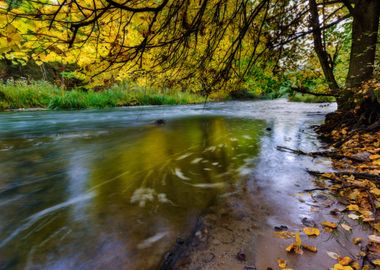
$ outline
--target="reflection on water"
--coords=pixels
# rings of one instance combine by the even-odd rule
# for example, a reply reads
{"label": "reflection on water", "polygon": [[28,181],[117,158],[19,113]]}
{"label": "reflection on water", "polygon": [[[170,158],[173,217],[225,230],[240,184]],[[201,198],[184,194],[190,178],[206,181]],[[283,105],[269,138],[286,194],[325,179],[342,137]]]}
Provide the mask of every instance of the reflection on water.
{"label": "reflection on water", "polygon": [[[258,153],[260,137],[264,126],[263,121],[211,116],[196,116],[171,119],[162,127],[151,124],[115,126],[104,129],[98,127],[80,132],[82,121],[58,131],[46,125],[28,133],[23,132],[11,134],[0,132],[0,269],[148,269],[156,267],[165,252],[175,243],[175,239],[185,234],[195,222],[196,217],[220,195],[238,189],[241,181],[254,164],[254,158]],[[13,126],[11,121],[6,123],[9,127]]]}

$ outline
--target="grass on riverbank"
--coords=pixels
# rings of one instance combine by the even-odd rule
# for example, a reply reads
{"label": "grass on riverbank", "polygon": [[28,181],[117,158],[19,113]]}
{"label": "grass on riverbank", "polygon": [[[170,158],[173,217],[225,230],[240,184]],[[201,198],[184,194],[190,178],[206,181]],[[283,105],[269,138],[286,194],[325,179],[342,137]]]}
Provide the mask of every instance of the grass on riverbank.
{"label": "grass on riverbank", "polygon": [[4,84],[0,84],[0,110],[27,108],[67,109],[101,108],[123,106],[150,105],[174,105],[199,103],[204,102],[204,97],[189,93],[177,92],[165,92],[159,93],[151,89],[145,89],[134,87],[129,87],[116,85],[107,90],[97,92],[91,91],[72,90],[66,91],[49,83],[41,81],[33,82],[29,85],[22,81]]}
{"label": "grass on riverbank", "polygon": [[320,96],[315,96],[308,94],[295,94],[297,95],[289,96],[288,99],[289,101],[296,102],[315,103],[336,102],[334,97]]}

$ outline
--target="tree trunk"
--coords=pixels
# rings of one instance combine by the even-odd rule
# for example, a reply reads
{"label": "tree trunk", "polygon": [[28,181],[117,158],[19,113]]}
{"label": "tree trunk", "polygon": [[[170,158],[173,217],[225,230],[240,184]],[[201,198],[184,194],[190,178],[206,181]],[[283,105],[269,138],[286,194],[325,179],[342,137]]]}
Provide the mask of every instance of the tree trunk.
{"label": "tree trunk", "polygon": [[339,88],[338,84],[333,73],[333,64],[330,58],[322,41],[322,33],[319,20],[319,15],[316,0],[309,0],[310,16],[310,23],[313,30],[313,34],[314,48],[317,55],[324,74],[326,80],[331,91],[334,95],[338,93]]}
{"label": "tree trunk", "polygon": [[363,82],[372,78],[374,69],[374,65],[378,32],[380,11],[380,0],[357,0],[355,7],[352,11],[353,15],[352,32],[352,42],[351,49],[349,70],[346,82],[346,87],[353,88],[360,86]]}

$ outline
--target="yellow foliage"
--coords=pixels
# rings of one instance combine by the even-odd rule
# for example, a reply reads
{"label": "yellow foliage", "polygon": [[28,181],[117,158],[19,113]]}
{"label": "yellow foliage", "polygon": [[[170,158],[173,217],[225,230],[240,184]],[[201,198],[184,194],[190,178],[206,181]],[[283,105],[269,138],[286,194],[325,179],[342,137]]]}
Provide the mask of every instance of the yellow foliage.
{"label": "yellow foliage", "polygon": [[332,222],[326,221],[325,221],[321,223],[321,225],[328,228],[335,229],[337,228],[337,224]]}
{"label": "yellow foliage", "polygon": [[307,227],[303,228],[304,233],[309,236],[318,236],[320,233],[319,229],[310,227]]}

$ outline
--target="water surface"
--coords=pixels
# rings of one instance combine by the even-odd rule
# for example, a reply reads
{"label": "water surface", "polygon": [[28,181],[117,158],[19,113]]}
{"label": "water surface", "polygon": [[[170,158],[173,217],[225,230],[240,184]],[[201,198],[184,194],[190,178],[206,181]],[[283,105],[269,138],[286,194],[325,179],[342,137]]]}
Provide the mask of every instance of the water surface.
{"label": "water surface", "polygon": [[[1,113],[0,121],[0,269],[155,269],[167,251],[172,247],[178,237],[185,237],[195,224],[197,217],[215,203],[217,199],[240,190],[246,181],[254,175],[263,183],[284,160],[275,156],[275,146],[280,144],[310,150],[319,147],[309,125],[320,123],[325,113],[334,107],[276,101],[236,102],[189,106],[128,108],[103,111]],[[154,121],[163,118],[167,122],[163,125],[155,125]],[[298,134],[302,134],[302,140],[297,140]],[[292,178],[292,172],[288,171],[288,177]],[[286,180],[281,185],[286,189]]]}

